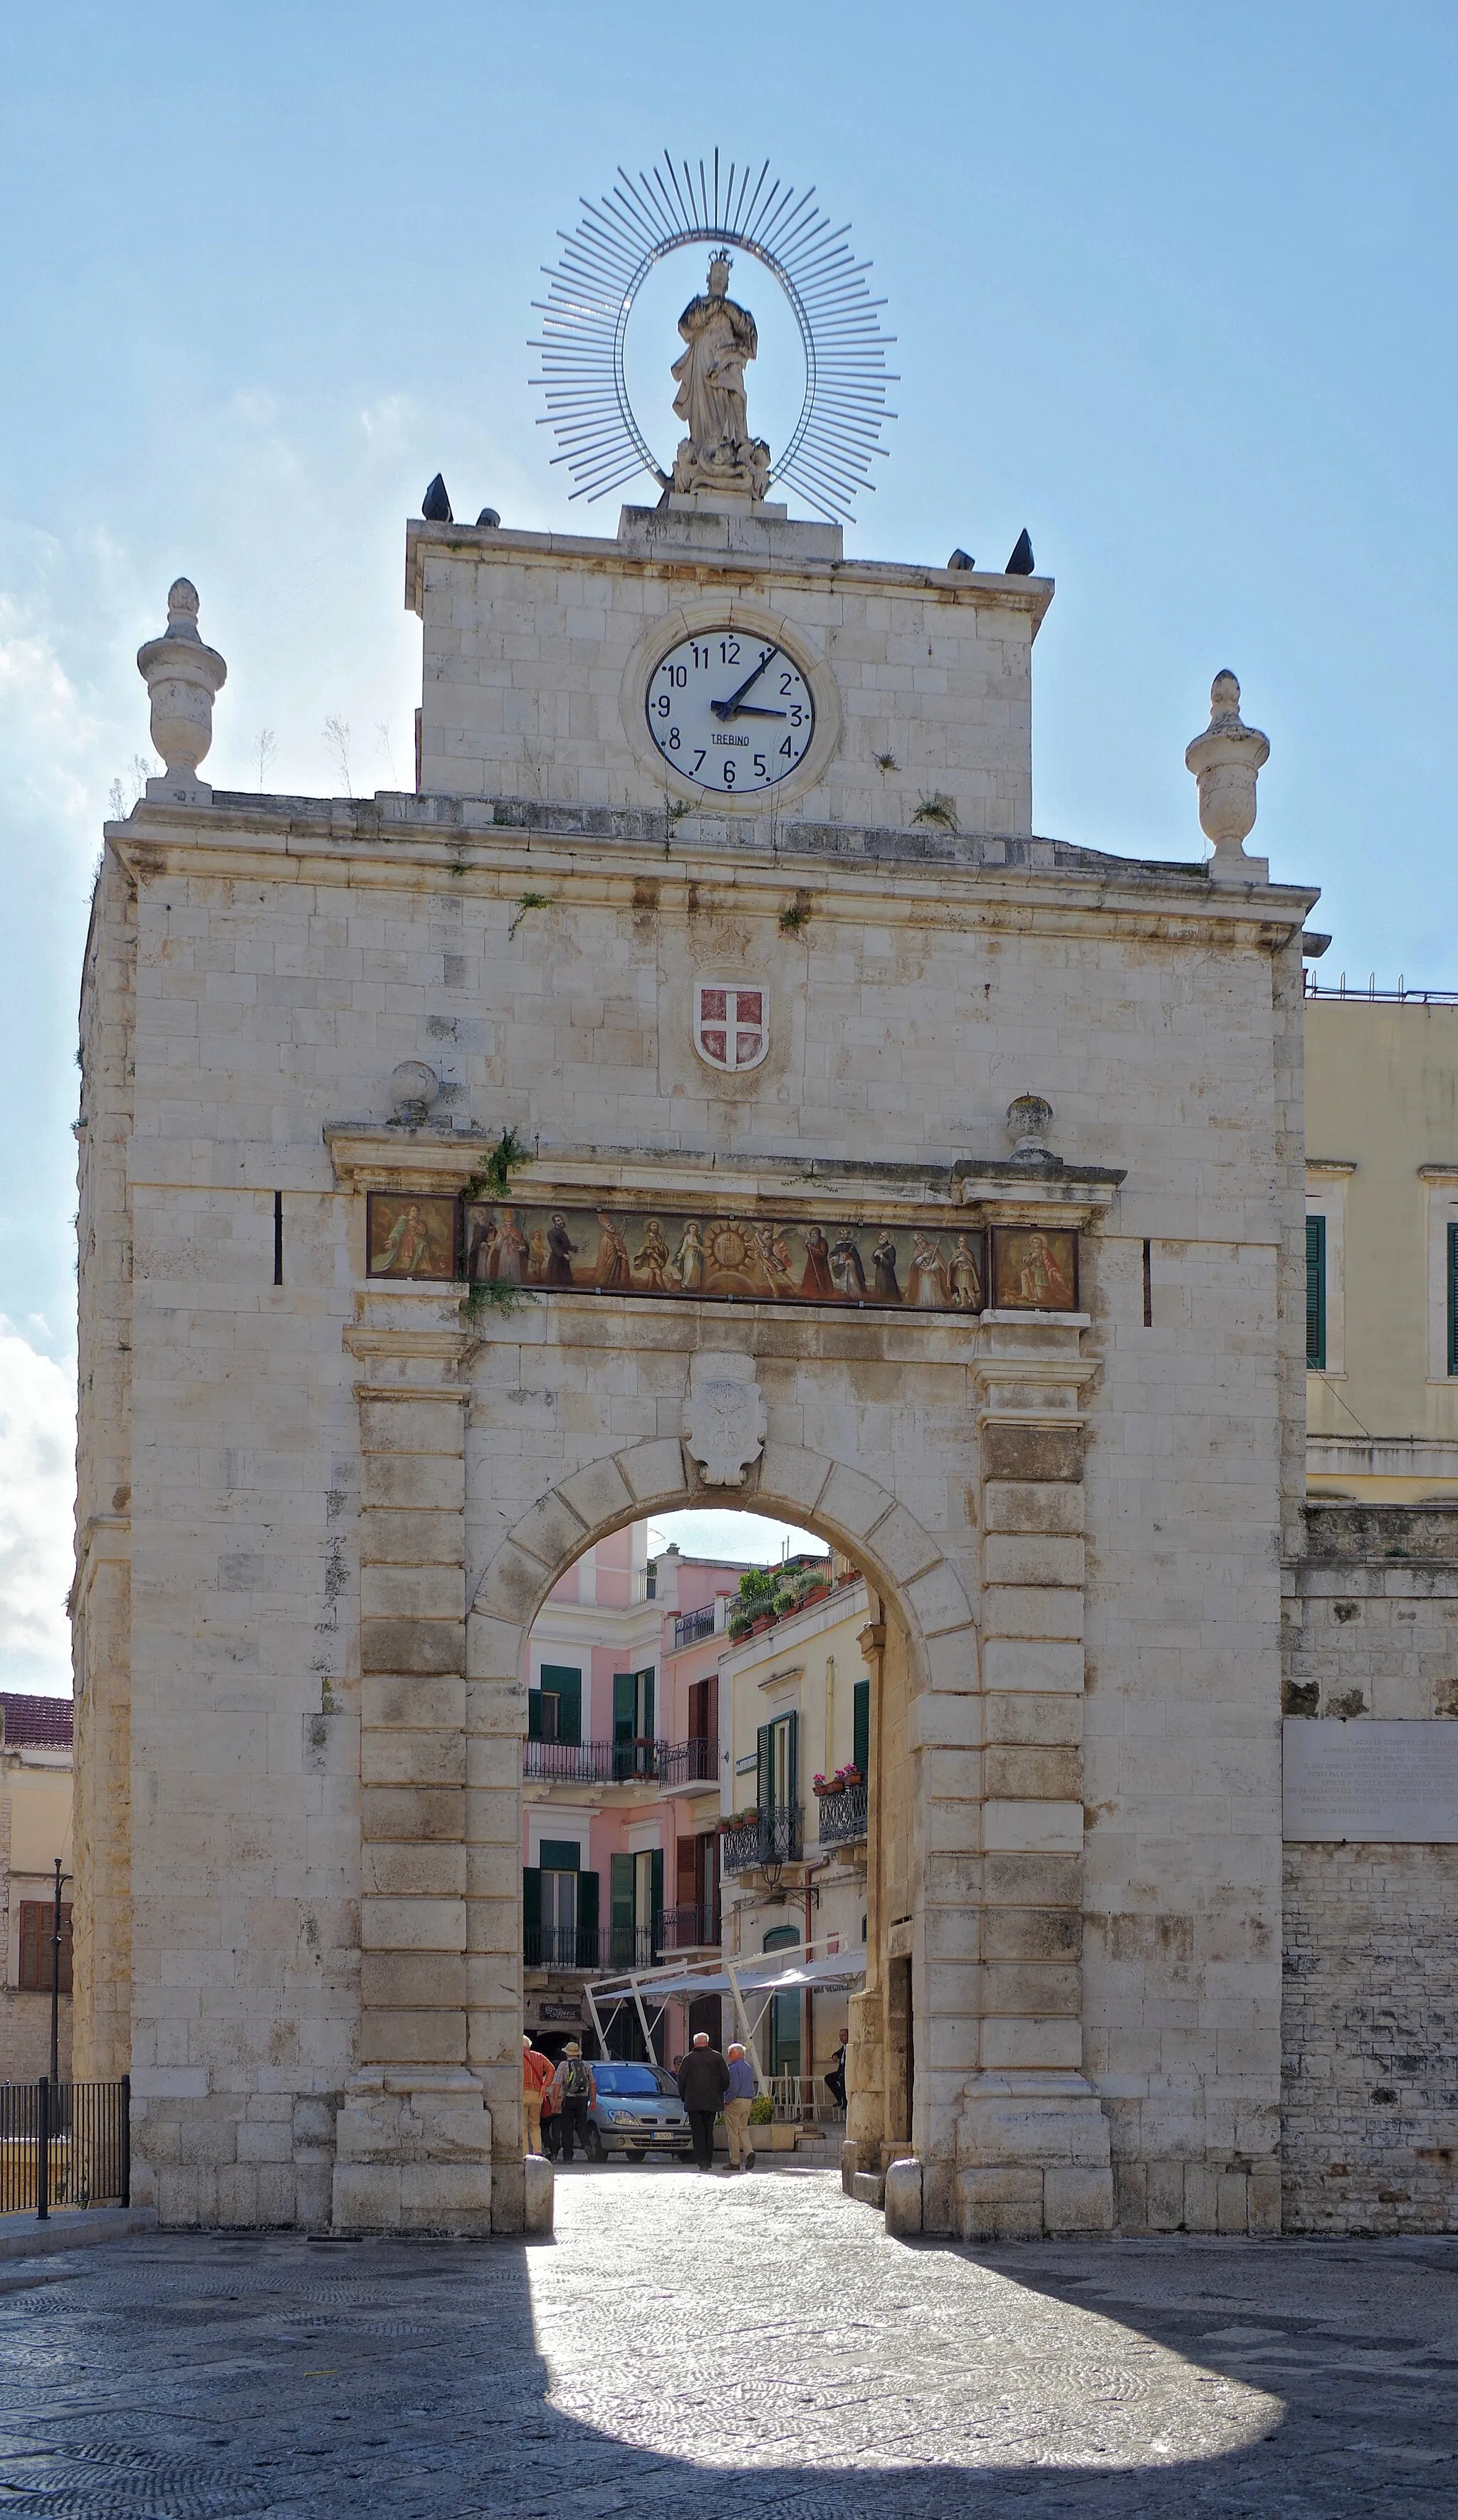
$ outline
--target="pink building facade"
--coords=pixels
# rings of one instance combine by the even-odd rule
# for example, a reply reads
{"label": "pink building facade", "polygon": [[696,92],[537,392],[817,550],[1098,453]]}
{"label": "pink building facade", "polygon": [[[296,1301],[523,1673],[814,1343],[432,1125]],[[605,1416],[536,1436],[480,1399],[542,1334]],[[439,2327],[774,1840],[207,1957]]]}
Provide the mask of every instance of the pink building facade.
{"label": "pink building facade", "polygon": [[[745,1562],[686,1557],[674,1547],[650,1559],[647,1525],[638,1522],[598,1543],[554,1588],[531,1629],[522,1674],[528,1691],[528,1737],[524,1747],[524,1941],[525,2028],[544,2052],[557,2055],[570,2037],[594,2044],[587,1983],[677,1955],[715,1951],[720,1933],[719,1829],[722,1771],[717,1674],[727,1616]],[[718,1999],[711,1999],[712,2019],[692,2023],[672,2006],[655,2041],[663,2060],[679,2052],[695,2026],[719,2032]],[[643,2052],[642,2021],[630,2003],[617,2008],[609,2038],[615,2053]]]}

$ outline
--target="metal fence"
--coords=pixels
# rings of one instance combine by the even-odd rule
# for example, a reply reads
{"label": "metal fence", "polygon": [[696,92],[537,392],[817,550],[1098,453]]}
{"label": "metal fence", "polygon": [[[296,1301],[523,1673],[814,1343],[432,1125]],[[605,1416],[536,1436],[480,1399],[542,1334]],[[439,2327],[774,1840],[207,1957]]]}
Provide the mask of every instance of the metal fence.
{"label": "metal fence", "polygon": [[661,1781],[668,1790],[696,1782],[718,1783],[719,1750],[717,1738],[696,1737],[680,1743],[660,1743],[658,1753],[658,1773]]}
{"label": "metal fence", "polygon": [[130,2203],[129,2077],[115,2082],[52,2083],[45,2077],[34,2083],[0,2085],[0,2215],[33,2211],[45,2221],[53,2207],[74,2209],[105,2203]]}
{"label": "metal fence", "polygon": [[714,1634],[716,1622],[716,1604],[711,1603],[675,1617],[674,1626],[674,1650],[680,1650],[692,1643],[706,1640]]}
{"label": "metal fence", "polygon": [[765,2088],[772,2103],[774,2123],[804,2123],[807,2119],[818,2125],[832,2128],[844,2123],[844,2111],[830,2092],[824,2077],[783,2073],[767,2078]]}
{"label": "metal fence", "polygon": [[718,1943],[720,1932],[719,1917],[714,1908],[688,1903],[662,1910],[660,1921],[661,1947],[666,1954],[714,1946]]}

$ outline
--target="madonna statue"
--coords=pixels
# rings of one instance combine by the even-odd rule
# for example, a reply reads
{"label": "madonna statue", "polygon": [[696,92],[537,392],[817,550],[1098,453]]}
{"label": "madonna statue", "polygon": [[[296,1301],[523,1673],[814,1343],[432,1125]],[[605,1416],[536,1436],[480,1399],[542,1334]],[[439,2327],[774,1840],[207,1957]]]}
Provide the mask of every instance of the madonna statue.
{"label": "madonna statue", "polygon": [[727,296],[730,262],[719,255],[709,265],[706,292],[694,297],[679,319],[678,333],[688,346],[670,370],[678,387],[673,409],[689,431],[678,447],[672,485],[677,492],[717,489],[761,500],[768,486],[769,447],[749,435],[744,376],[745,365],[757,355],[757,333],[752,314]]}

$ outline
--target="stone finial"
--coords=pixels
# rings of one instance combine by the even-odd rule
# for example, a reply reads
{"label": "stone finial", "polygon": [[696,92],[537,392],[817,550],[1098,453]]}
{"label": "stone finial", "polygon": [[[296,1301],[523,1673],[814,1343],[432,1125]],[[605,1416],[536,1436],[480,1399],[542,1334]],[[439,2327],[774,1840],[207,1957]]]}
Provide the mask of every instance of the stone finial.
{"label": "stone finial", "polygon": [[1208,729],[1186,747],[1185,764],[1198,781],[1200,825],[1214,846],[1210,874],[1215,880],[1261,880],[1265,876],[1264,862],[1247,859],[1242,844],[1256,821],[1256,776],[1270,755],[1266,735],[1244,725],[1240,715],[1240,686],[1234,674],[1227,670],[1217,673],[1211,687],[1211,713]]}
{"label": "stone finial", "polygon": [[1007,1110],[1007,1131],[1013,1144],[1015,1159],[1033,1163],[1047,1161],[1050,1152],[1048,1139],[1053,1116],[1052,1106],[1044,1098],[1026,1091],[1015,1099]]}
{"label": "stone finial", "polygon": [[162,636],[146,644],[138,651],[137,667],[147,682],[151,702],[151,741],[165,764],[163,776],[148,781],[147,795],[181,802],[208,801],[212,790],[198,778],[198,767],[211,746],[213,698],[226,680],[227,668],[222,655],[202,642],[198,628],[199,597],[191,582],[181,577],[169,588],[167,627]]}

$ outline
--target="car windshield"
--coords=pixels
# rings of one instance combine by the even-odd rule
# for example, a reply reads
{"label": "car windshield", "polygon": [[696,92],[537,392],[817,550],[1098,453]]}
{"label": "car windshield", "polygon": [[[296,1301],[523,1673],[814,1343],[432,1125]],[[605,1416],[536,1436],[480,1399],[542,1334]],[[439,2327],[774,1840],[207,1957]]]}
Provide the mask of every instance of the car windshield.
{"label": "car windshield", "polygon": [[645,2065],[635,2064],[596,2065],[594,2072],[599,2094],[618,2096],[658,2096],[674,2088],[667,2077]]}

